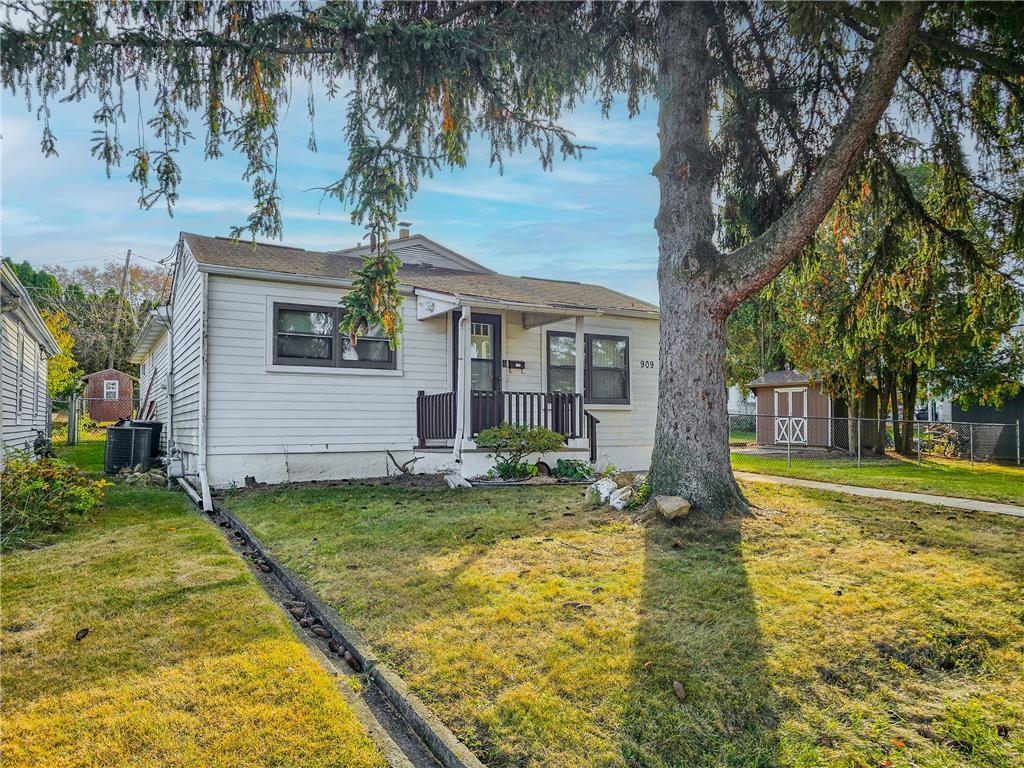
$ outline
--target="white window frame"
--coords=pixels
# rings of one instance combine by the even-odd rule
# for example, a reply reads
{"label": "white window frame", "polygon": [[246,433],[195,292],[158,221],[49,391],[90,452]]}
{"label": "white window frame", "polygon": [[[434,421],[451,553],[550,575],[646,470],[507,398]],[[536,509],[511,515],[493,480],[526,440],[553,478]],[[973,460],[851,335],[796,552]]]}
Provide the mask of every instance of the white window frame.
{"label": "white window frame", "polygon": [[[105,379],[103,382],[103,401],[109,401],[111,400],[116,401],[120,399],[119,388],[119,381],[116,379]],[[114,396],[109,398],[108,394],[109,391],[113,391]],[[114,387],[110,387],[111,383]]]}

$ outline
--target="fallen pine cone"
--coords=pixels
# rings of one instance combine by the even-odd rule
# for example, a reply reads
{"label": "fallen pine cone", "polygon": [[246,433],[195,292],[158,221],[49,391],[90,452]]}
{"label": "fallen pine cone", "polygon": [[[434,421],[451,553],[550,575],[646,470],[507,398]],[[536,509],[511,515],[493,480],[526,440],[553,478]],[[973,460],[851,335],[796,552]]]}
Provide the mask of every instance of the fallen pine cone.
{"label": "fallen pine cone", "polygon": [[340,645],[336,639],[332,638],[328,642],[328,647],[330,651],[336,654],[340,652]]}
{"label": "fallen pine cone", "polygon": [[686,690],[682,684],[678,680],[673,682],[673,690],[678,700],[682,702],[686,700],[687,696]]}

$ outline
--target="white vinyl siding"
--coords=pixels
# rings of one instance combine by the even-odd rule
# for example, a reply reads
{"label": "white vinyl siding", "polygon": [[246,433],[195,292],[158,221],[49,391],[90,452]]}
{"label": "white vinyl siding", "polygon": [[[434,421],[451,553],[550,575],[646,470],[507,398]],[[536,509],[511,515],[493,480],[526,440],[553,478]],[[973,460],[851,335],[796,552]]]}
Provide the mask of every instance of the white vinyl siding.
{"label": "white vinyl siding", "polygon": [[2,442],[4,446],[20,449],[29,449],[36,436],[36,430],[45,430],[47,423],[47,358],[40,346],[40,341],[22,324],[17,312],[0,315],[0,377],[2,381],[2,404]]}
{"label": "white vinyl siding", "polygon": [[144,404],[148,411],[147,399],[155,403],[152,419],[163,423],[163,429],[161,433],[161,445],[167,449],[169,407],[168,409],[167,385],[169,337],[165,330],[141,363],[139,384],[140,418],[147,418],[143,410]]}
{"label": "white vinyl siding", "polygon": [[216,455],[314,453],[410,450],[416,443],[416,391],[449,391],[447,317],[417,322],[415,301],[406,300],[403,305],[404,332],[395,370],[291,367],[273,365],[271,337],[273,304],[278,303],[336,307],[340,294],[339,289],[210,275],[208,303],[208,451],[213,474]]}
{"label": "white vinyl siding", "polygon": [[186,247],[180,257],[175,276],[172,303],[172,316],[174,356],[173,396],[173,438],[175,445],[185,453],[198,456],[199,446],[199,406],[202,342],[204,319],[202,315],[202,276],[194,259]]}
{"label": "white vinyl siding", "polygon": [[[598,427],[598,445],[601,452],[607,449],[634,449],[630,453],[648,453],[653,447],[657,402],[658,378],[658,321],[654,319],[607,316],[584,318],[584,333],[592,334],[629,337],[629,404],[587,404],[584,408],[601,421]],[[503,390],[512,391],[547,392],[546,369],[546,339],[548,330],[574,334],[576,329],[575,317],[536,328],[523,329],[519,312],[504,312],[503,316],[503,359],[525,361],[525,370],[503,370]],[[620,469],[646,469],[646,462],[633,466],[620,466]]]}

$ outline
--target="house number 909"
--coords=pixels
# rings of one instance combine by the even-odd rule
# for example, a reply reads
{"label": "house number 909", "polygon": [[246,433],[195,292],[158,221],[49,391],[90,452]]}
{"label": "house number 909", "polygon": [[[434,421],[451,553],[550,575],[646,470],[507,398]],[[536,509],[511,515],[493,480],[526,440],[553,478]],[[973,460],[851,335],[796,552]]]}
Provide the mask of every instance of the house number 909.
{"label": "house number 909", "polygon": [[643,370],[644,368],[648,369],[653,369],[655,366],[655,362],[652,360],[640,360],[640,366]]}

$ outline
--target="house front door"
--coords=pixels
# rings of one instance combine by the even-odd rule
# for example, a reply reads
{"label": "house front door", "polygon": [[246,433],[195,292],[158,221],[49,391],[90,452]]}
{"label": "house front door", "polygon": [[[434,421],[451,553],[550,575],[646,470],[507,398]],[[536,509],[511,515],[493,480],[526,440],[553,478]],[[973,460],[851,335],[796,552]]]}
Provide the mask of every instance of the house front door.
{"label": "house front door", "polygon": [[[501,317],[496,315],[472,313],[470,325],[470,387],[472,392],[471,409],[471,421],[473,433],[501,423],[503,417],[502,388],[501,343]],[[453,390],[458,390],[458,367],[459,327],[457,314],[453,314],[453,348],[454,354],[453,377]]]}

